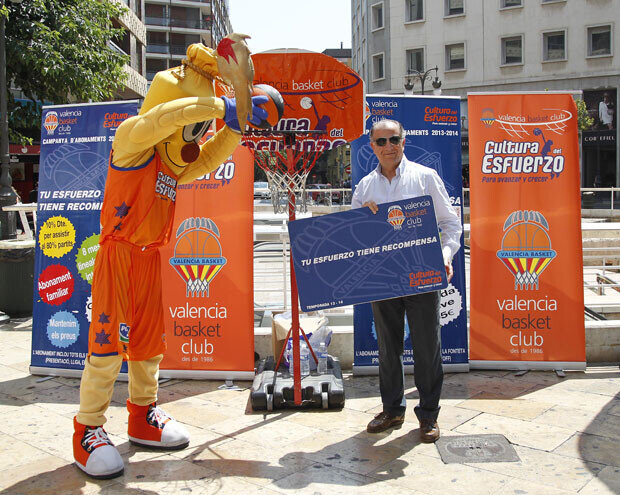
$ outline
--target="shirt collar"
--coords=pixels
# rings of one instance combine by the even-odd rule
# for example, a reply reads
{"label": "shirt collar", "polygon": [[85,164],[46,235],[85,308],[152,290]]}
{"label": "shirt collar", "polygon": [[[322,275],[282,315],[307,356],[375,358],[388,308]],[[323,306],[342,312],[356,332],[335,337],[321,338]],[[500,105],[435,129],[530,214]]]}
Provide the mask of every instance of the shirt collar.
{"label": "shirt collar", "polygon": [[[404,157],[404,153],[400,163],[396,170],[396,173],[395,178],[400,178],[406,166],[407,161],[405,155]],[[375,171],[378,175],[383,176],[381,172],[381,164],[379,163],[375,169]]]}

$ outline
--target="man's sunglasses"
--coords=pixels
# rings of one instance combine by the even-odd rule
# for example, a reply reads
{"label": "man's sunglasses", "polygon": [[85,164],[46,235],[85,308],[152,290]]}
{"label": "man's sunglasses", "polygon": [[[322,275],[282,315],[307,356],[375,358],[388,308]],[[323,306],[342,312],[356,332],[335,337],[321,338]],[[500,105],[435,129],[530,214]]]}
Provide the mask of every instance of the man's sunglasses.
{"label": "man's sunglasses", "polygon": [[[399,145],[402,139],[401,136],[396,135],[394,136],[389,137],[389,141],[392,145]],[[378,138],[373,141],[378,145],[376,146],[382,147],[386,145],[388,140],[388,138],[385,138],[381,137],[383,138]]]}

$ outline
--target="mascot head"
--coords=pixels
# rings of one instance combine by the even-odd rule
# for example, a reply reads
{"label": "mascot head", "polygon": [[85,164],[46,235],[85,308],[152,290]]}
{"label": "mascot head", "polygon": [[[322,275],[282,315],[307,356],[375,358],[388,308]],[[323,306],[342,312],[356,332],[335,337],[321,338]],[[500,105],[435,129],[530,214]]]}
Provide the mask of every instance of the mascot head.
{"label": "mascot head", "polygon": [[[211,97],[215,96],[213,80],[218,77],[217,63],[213,50],[201,44],[197,43],[189,46],[187,50],[187,56],[182,66],[159,72],[154,77],[139,114],[143,114],[157,105],[185,97]],[[190,124],[178,130],[154,146],[163,160],[177,175],[187,166],[197,160],[200,153],[200,147],[198,143],[211,124],[212,120]]]}

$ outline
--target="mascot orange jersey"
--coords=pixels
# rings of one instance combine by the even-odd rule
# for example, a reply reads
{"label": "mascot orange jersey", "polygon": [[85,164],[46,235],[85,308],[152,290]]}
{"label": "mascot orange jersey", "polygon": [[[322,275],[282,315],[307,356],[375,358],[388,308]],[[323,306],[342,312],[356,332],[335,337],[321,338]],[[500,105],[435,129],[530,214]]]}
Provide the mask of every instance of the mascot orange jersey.
{"label": "mascot orange jersey", "polygon": [[[93,282],[93,316],[89,337],[89,355],[106,356],[121,353],[125,359],[140,361],[163,353],[165,349],[159,247],[167,243],[172,229],[177,184],[189,182],[213,170],[231,154],[240,141],[240,134],[225,126],[200,147],[198,143],[214,119],[225,117],[225,108],[223,100],[215,97],[213,81],[219,75],[217,54],[202,44],[189,45],[183,66],[156,74],[139,114],[127,120],[118,128],[113,145],[101,217],[102,231]],[[243,110],[252,103],[249,91],[236,91],[237,100],[248,97]]]}

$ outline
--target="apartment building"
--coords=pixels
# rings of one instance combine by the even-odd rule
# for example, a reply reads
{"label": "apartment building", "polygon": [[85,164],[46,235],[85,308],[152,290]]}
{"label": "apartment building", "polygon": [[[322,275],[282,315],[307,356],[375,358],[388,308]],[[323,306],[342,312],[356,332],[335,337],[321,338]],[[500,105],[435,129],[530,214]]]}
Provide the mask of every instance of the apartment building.
{"label": "apartment building", "polygon": [[582,91],[588,111],[594,122],[590,129],[582,133],[582,187],[620,186],[620,173],[618,162],[617,90],[620,85],[620,37],[616,36],[620,25],[620,6],[617,0],[352,0],[352,65],[365,81],[368,93],[404,94],[407,86],[413,94],[420,94],[422,87],[420,75],[432,68],[425,82],[425,94],[432,93],[435,75],[440,83],[443,94],[460,96],[462,100],[464,162],[467,166],[467,115],[466,96],[468,92],[570,90]]}
{"label": "apartment building", "polygon": [[150,82],[157,72],[172,67],[179,66],[185,55],[187,46],[193,43],[203,42],[207,45],[214,48],[221,39],[232,31],[229,15],[229,0],[144,0],[146,35],[146,78]]}

